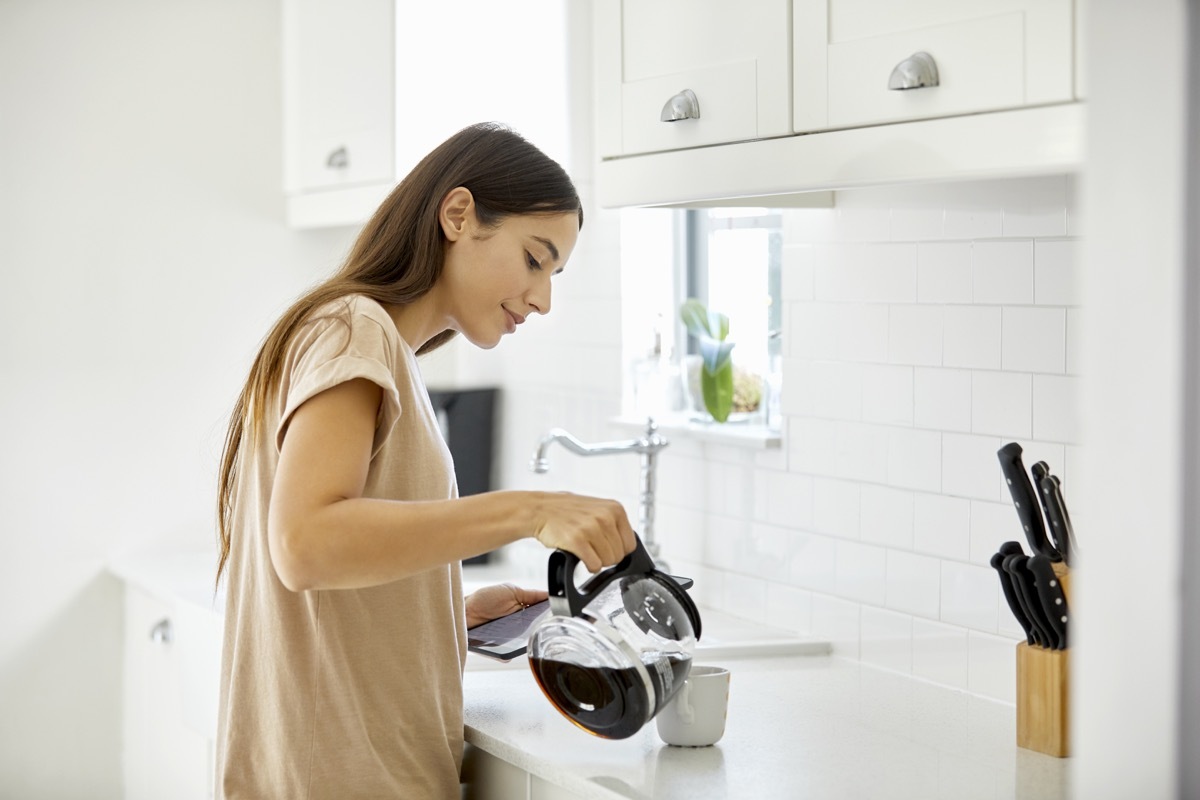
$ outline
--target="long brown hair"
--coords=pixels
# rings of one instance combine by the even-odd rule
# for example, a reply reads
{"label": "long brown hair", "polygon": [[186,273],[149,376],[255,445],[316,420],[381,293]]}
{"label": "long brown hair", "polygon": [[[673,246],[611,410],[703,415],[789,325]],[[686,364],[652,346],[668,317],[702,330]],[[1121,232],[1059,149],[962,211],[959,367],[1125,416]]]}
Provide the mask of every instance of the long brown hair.
{"label": "long brown hair", "polygon": [[[472,193],[477,218],[484,228],[498,226],[506,217],[524,214],[577,213],[582,228],[583,210],[577,191],[563,168],[518,134],[497,123],[480,123],[463,129],[432,151],[396,186],[360,232],[348,256],[336,274],[305,293],[281,316],[266,336],[233,409],[221,459],[217,504],[219,537],[218,584],[230,554],[233,503],[241,454],[248,424],[252,431],[262,424],[263,410],[277,388],[289,342],[315,309],[331,301],[353,294],[363,294],[385,304],[407,304],[431,290],[442,272],[445,237],[437,218],[442,199],[453,189],[462,185]],[[446,329],[420,347],[419,356],[448,342],[456,332]]]}

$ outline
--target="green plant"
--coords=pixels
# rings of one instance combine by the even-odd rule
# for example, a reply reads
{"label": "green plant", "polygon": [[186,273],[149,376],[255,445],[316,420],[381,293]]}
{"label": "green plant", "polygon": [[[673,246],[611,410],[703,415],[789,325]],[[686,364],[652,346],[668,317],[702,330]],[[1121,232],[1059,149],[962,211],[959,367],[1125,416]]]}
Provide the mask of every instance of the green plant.
{"label": "green plant", "polygon": [[698,299],[690,298],[681,305],[680,314],[688,333],[697,339],[702,360],[700,383],[705,407],[715,420],[722,423],[727,420],[733,405],[734,386],[731,353],[735,343],[725,341],[729,331],[729,318],[720,312],[708,310]]}

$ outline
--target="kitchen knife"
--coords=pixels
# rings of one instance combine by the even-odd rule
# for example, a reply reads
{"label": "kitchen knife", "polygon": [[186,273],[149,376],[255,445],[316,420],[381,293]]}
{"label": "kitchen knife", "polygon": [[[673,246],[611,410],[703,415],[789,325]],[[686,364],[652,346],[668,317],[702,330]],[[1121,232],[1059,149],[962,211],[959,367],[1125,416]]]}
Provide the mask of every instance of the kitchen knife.
{"label": "kitchen knife", "polygon": [[1037,482],[1043,502],[1047,519],[1050,524],[1049,529],[1063,560],[1067,565],[1071,567],[1073,556],[1073,550],[1070,534],[1070,524],[1063,506],[1057,478],[1049,474],[1044,474]]}
{"label": "kitchen knife", "polygon": [[1023,554],[1013,554],[1005,557],[1002,563],[1005,570],[1012,578],[1014,586],[1023,600],[1027,613],[1040,641],[1040,646],[1057,650],[1058,643],[1054,629],[1046,618],[1042,605],[1037,595],[1037,589],[1032,574],[1025,565],[1029,557]]}
{"label": "kitchen knife", "polygon": [[1036,645],[1033,626],[1018,598],[1010,575],[1002,569],[1005,556],[998,552],[990,558],[990,565],[997,571],[1004,596],[1013,615],[1025,632],[1028,645]]}
{"label": "kitchen knife", "polygon": [[1055,525],[1052,518],[1048,500],[1041,488],[1041,481],[1050,474],[1049,465],[1043,461],[1038,461],[1029,468],[1033,478],[1032,487],[1035,495],[1038,499],[1047,524],[1045,528],[1046,535],[1051,545],[1065,557],[1060,539],[1062,532],[1061,527]]}
{"label": "kitchen knife", "polygon": [[1034,555],[1028,559],[1026,567],[1033,576],[1045,618],[1053,629],[1057,639],[1056,649],[1067,649],[1068,611],[1066,598],[1051,561],[1044,556]]}
{"label": "kitchen knife", "polygon": [[[1052,483],[1052,499],[1055,506],[1061,514],[1064,531],[1064,544],[1070,550],[1071,559],[1078,558],[1078,549],[1073,527],[1065,502],[1060,481],[1057,476],[1051,474],[1046,477]],[[1064,552],[1064,561],[1067,556]],[[1070,560],[1067,565],[1072,565]]]}
{"label": "kitchen knife", "polygon": [[[1004,574],[1008,576],[1010,584],[1013,588],[1014,596],[1018,605],[1025,617],[1030,623],[1035,645],[1041,647],[1048,646],[1042,627],[1035,620],[1029,609],[1029,604],[1025,597],[1025,593],[1014,581],[1011,575],[1005,569]],[[1016,541],[1006,541],[999,546],[998,554],[1002,556],[1002,559],[1011,555],[1025,555],[1022,545]],[[1001,560],[1001,569],[1004,569],[1003,560]]]}
{"label": "kitchen knife", "polygon": [[1047,540],[1039,503],[1034,492],[1029,476],[1024,467],[1021,456],[1023,451],[1018,443],[1012,442],[1001,448],[997,454],[1019,518],[1033,553],[1044,555],[1054,561],[1061,560],[1060,554]]}

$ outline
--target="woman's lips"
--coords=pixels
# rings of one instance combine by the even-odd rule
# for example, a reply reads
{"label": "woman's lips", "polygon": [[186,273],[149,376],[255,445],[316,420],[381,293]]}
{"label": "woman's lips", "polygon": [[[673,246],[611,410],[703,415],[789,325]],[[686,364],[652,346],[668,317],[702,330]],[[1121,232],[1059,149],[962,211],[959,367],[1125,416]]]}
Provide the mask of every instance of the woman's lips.
{"label": "woman's lips", "polygon": [[507,332],[512,333],[516,331],[516,326],[524,322],[524,318],[515,314],[507,309],[505,309],[508,319]]}

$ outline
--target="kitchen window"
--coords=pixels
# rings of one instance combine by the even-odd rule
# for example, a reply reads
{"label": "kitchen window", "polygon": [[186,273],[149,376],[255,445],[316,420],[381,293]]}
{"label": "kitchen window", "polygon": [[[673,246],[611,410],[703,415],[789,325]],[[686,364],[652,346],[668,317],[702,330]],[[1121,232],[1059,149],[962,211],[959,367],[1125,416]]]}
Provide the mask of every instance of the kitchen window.
{"label": "kitchen window", "polygon": [[[621,212],[622,295],[625,312],[623,336],[628,376],[624,402],[626,420],[643,422],[651,414],[664,428],[705,433],[704,438],[722,438],[772,444],[778,442],[779,420],[778,403],[782,317],[781,290],[782,212],[765,208],[731,207],[680,210],[628,209]],[[735,395],[742,404],[724,425],[712,422],[704,410],[695,375],[699,358],[695,340],[687,335],[678,311],[687,298],[699,299],[708,309],[725,314],[730,320],[728,341],[734,341]],[[757,405],[749,411],[757,393]]]}

